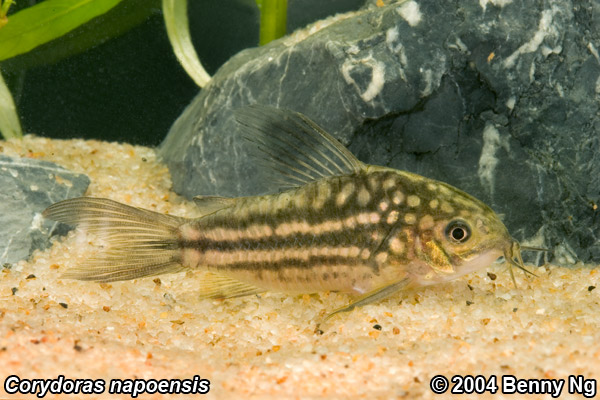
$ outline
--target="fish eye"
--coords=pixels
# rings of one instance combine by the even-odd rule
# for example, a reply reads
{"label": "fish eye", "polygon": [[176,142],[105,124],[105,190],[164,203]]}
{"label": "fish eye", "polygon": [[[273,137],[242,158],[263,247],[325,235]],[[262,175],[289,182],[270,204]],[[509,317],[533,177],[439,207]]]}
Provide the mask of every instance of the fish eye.
{"label": "fish eye", "polygon": [[458,244],[466,242],[471,236],[471,231],[468,225],[464,221],[460,220],[454,220],[449,223],[446,228],[445,233],[446,237],[451,241]]}

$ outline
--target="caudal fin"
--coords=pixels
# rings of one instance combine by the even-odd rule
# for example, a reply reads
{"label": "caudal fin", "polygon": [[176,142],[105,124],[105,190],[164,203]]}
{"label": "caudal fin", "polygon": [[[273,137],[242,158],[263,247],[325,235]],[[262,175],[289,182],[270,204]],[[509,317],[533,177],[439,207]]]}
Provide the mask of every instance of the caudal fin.
{"label": "caudal fin", "polygon": [[70,225],[77,225],[83,229],[96,235],[108,243],[108,248],[97,256],[88,260],[82,265],[69,270],[62,276],[66,278],[105,282],[127,280],[161,274],[178,272],[185,269],[181,264],[181,251],[178,244],[178,229],[186,220],[180,217],[167,215],[122,204],[108,199],[87,197],[81,197],[66,200],[53,204],[42,213],[44,217]]}

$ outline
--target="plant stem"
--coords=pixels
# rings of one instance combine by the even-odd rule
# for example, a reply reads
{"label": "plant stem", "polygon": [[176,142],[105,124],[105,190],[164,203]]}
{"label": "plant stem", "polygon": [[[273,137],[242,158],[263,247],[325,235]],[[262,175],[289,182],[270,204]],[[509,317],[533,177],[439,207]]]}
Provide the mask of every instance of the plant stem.
{"label": "plant stem", "polygon": [[260,20],[260,33],[259,44],[264,45],[286,34],[287,12],[287,0],[257,0],[261,15]]}
{"label": "plant stem", "polygon": [[10,7],[14,2],[14,0],[6,0],[2,2],[2,0],[0,0],[0,28],[1,28],[8,23],[8,21],[7,14]]}

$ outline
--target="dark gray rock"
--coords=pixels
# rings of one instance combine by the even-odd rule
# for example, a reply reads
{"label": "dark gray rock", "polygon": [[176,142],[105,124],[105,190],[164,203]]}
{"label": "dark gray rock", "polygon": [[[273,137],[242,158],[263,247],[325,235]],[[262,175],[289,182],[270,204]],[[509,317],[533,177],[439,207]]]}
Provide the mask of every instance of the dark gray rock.
{"label": "dark gray rock", "polygon": [[224,65],[174,124],[160,151],[170,168],[175,190],[189,197],[199,194],[243,195],[260,193],[267,188],[246,152],[232,118],[232,110],[253,102],[296,110],[306,114],[347,145],[362,161],[407,170],[456,185],[486,202],[501,215],[516,239],[553,248],[559,262],[588,261],[600,262],[600,55],[600,3],[594,0],[582,1],[558,0],[530,3],[486,0],[467,2],[421,0],[376,7],[373,0],[365,9],[297,42],[288,37],[261,48],[244,50]]}
{"label": "dark gray rock", "polygon": [[67,231],[66,226],[50,221],[44,220],[40,213],[52,203],[68,198],[80,196],[84,194],[90,182],[87,176],[69,171],[53,163],[49,162],[26,158],[14,158],[0,155],[0,226],[0,264],[12,263],[28,258],[34,250],[47,248],[49,244],[49,232],[63,234]]}

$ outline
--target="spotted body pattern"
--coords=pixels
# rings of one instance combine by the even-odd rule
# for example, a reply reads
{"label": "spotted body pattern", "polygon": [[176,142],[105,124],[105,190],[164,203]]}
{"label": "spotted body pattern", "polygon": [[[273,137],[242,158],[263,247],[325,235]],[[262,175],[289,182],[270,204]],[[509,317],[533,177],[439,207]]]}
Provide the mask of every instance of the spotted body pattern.
{"label": "spotted body pattern", "polygon": [[191,220],[156,213],[131,207],[105,199],[79,198],[58,203],[45,210],[45,217],[71,224],[78,224],[107,238],[112,247],[102,255],[67,273],[67,277],[101,281],[123,280],[189,269],[202,269],[210,272],[199,291],[205,297],[234,297],[271,290],[292,293],[309,293],[328,290],[350,293],[358,296],[350,305],[334,312],[330,315],[378,300],[410,285],[426,285],[447,281],[488,265],[503,254],[509,263],[522,267],[518,245],[492,210],[480,201],[449,185],[408,172],[362,164],[338,142],[301,114],[258,106],[241,110],[237,116],[247,135],[272,170],[275,193],[269,195],[235,198],[200,196],[195,200],[205,216]]}

